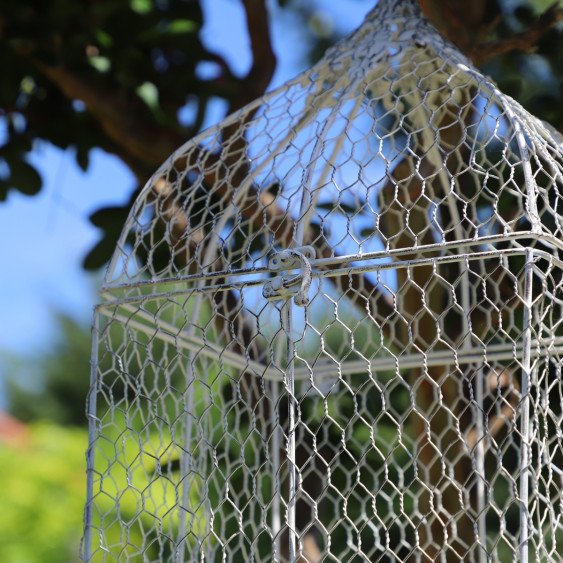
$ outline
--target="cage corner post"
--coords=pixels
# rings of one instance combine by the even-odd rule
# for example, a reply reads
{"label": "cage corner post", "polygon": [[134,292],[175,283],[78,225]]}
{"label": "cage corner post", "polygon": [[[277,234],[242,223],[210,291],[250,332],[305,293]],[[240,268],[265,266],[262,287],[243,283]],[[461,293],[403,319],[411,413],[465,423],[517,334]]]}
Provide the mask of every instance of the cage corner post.
{"label": "cage corner post", "polygon": [[518,552],[520,561],[527,562],[529,558],[529,535],[532,528],[529,508],[530,504],[530,492],[529,488],[531,455],[531,411],[530,407],[531,399],[530,395],[534,381],[534,367],[531,356],[532,342],[533,271],[535,258],[533,249],[527,248],[526,253],[526,259],[524,268],[523,309],[522,368],[521,398],[520,411],[520,429],[521,439],[519,473],[520,524]]}
{"label": "cage corner post", "polygon": [[87,563],[91,560],[92,554],[93,517],[95,461],[96,427],[97,423],[96,416],[96,402],[97,395],[96,391],[97,383],[97,358],[99,342],[99,332],[100,306],[96,306],[93,313],[92,330],[90,377],[90,389],[87,397],[86,408],[86,414],[88,418],[88,447],[86,453],[86,497],[87,501],[84,510],[84,526],[83,537],[81,543],[81,559]]}
{"label": "cage corner post", "polygon": [[295,392],[295,346],[293,332],[293,320],[292,315],[293,303],[291,297],[286,297],[281,304],[281,319],[282,329],[286,335],[287,349],[287,364],[285,382],[285,387],[288,397],[288,422],[286,444],[288,471],[288,488],[286,522],[288,530],[288,553],[289,563],[296,563],[297,554],[301,551],[298,531],[296,527],[296,507],[299,482],[299,474],[296,462],[296,438],[297,408]]}

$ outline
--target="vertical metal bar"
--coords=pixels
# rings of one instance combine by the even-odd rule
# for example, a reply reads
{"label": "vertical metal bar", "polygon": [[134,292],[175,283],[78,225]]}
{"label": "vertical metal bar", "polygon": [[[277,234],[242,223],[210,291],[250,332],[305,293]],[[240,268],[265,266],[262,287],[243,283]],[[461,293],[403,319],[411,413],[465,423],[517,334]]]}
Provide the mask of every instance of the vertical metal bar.
{"label": "vertical metal bar", "polygon": [[327,130],[334,121],[337,112],[333,112],[328,120],[321,123],[317,124],[317,130],[316,141],[308,164],[304,171],[301,186],[301,198],[299,215],[296,228],[295,239],[298,245],[302,245],[304,238],[305,226],[309,223],[308,219],[313,209],[313,205],[311,201],[311,188],[313,175],[319,156],[321,155]]}
{"label": "vertical metal bar", "polygon": [[[298,246],[303,245],[305,234],[305,228],[309,226],[311,213],[315,208],[315,203],[321,191],[317,190],[313,198],[311,196],[311,188],[313,179],[313,175],[318,162],[319,158],[323,152],[325,141],[328,131],[332,127],[340,113],[338,108],[334,108],[328,118],[318,123],[317,126],[316,141],[308,164],[304,172],[301,185],[301,197],[299,217],[297,223],[296,232],[294,238]],[[324,183],[328,174],[329,167],[328,163],[333,162],[344,140],[346,130],[352,122],[363,102],[363,97],[359,95],[346,121],[345,127],[339,136],[331,156],[320,177],[318,185],[322,186]]]}
{"label": "vertical metal bar", "polygon": [[[185,555],[186,515],[192,513],[189,504],[192,481],[191,477],[192,465],[191,445],[193,433],[194,399],[194,387],[195,377],[193,365],[193,353],[190,351],[187,368],[187,391],[184,398],[184,414],[186,421],[184,426],[183,449],[180,468],[181,474],[184,478],[182,488],[182,498],[179,515],[178,524],[177,552],[176,557],[177,563],[183,563],[185,560]],[[202,538],[206,536],[205,531],[201,534]]]}
{"label": "vertical metal bar", "polygon": [[481,368],[475,372],[476,382],[476,400],[477,404],[476,415],[476,431],[477,435],[476,446],[476,469],[478,478],[477,485],[477,509],[478,513],[477,528],[478,538],[483,547],[479,549],[478,560],[481,563],[486,563],[487,559],[486,551],[487,547],[486,520],[485,508],[486,504],[485,483],[485,440],[484,409],[484,383],[483,378],[485,377],[484,370]]}
{"label": "vertical metal bar", "polygon": [[272,409],[271,421],[272,427],[272,503],[272,534],[275,539],[274,561],[280,561],[281,545],[281,539],[280,535],[281,527],[281,510],[280,512],[281,496],[280,463],[280,450],[281,446],[280,435],[279,418],[277,421],[273,413],[277,412],[277,407],[279,403],[279,393],[278,382],[271,381],[267,383],[271,390],[272,403],[276,408]]}
{"label": "vertical metal bar", "polygon": [[[272,441],[273,455],[272,453],[273,473],[274,477],[273,484],[273,497],[272,528],[275,541],[275,546],[274,561],[278,563],[281,559],[282,547],[282,510],[283,500],[281,456],[281,451],[283,439],[283,429],[280,424],[279,414],[278,411],[282,385],[285,385],[285,378],[284,381],[270,381],[272,392],[272,403],[276,406],[272,410],[271,421],[273,430]],[[287,357],[287,338],[277,338],[273,352],[276,366],[282,366]],[[282,331],[283,329],[283,316],[282,318]]]}
{"label": "vertical metal bar", "polygon": [[[487,548],[486,515],[485,511],[486,501],[485,450],[485,428],[484,419],[485,415],[484,398],[484,370],[481,368],[475,371],[475,405],[473,409],[475,414],[476,428],[475,457],[475,470],[477,474],[476,490],[477,528],[477,539],[482,548],[478,547],[478,553],[477,560],[481,563],[487,563]],[[461,289],[461,296],[462,308],[465,313],[463,317],[463,331],[464,336],[461,351],[471,352],[470,336],[472,329],[470,318],[471,305],[469,273],[470,269],[467,255],[462,267],[460,263]]]}
{"label": "vertical metal bar", "polygon": [[94,315],[92,329],[92,336],[90,386],[87,403],[87,411],[89,431],[88,432],[88,447],[86,455],[87,463],[87,498],[84,515],[84,534],[82,550],[82,559],[89,562],[91,557],[93,507],[94,489],[94,468],[95,458],[94,447],[96,439],[96,425],[98,421],[96,416],[97,402],[97,394],[96,390],[98,362],[99,340],[99,322],[100,312],[97,306],[94,311]]}
{"label": "vertical metal bar", "polygon": [[522,365],[522,397],[520,405],[520,427],[521,441],[519,483],[520,509],[520,528],[519,551],[520,561],[524,563],[528,561],[529,510],[529,482],[530,472],[529,468],[530,458],[530,407],[531,365],[531,320],[533,265],[534,256],[533,250],[527,249],[526,256],[524,288],[523,342]]}
{"label": "vertical metal bar", "polygon": [[536,199],[538,191],[531,165],[530,158],[530,152],[522,128],[520,121],[515,114],[511,103],[502,92],[495,88],[492,91],[497,95],[503,109],[504,109],[513,128],[519,149],[526,190],[524,203],[526,208],[526,216],[530,223],[532,232],[537,233],[542,233],[542,224],[538,212]]}
{"label": "vertical metal bar", "polygon": [[286,389],[288,396],[288,420],[287,443],[288,479],[289,483],[287,513],[287,518],[289,549],[289,563],[294,563],[296,559],[298,536],[296,528],[296,508],[297,476],[295,451],[296,447],[295,442],[296,409],[295,398],[295,376],[294,372],[295,344],[293,338],[292,307],[292,297],[285,300],[282,306],[281,313],[282,327],[286,335],[287,348]]}
{"label": "vertical metal bar", "polygon": [[[193,456],[191,452],[191,443],[193,438],[194,416],[194,397],[196,376],[193,363],[194,353],[190,351],[188,358],[186,374],[186,392],[184,396],[184,415],[186,419],[184,427],[183,445],[180,463],[180,470],[182,477],[182,498],[178,521],[178,531],[176,545],[176,556],[178,563],[182,563],[185,559],[186,535],[186,514],[194,514],[190,507],[190,495],[193,482],[191,475],[193,468]],[[200,319],[204,296],[202,291],[195,294],[193,308],[189,316],[193,319]],[[193,323],[186,331],[186,335],[191,335],[195,330]],[[204,282],[200,282],[197,287],[202,287]],[[205,530],[201,535],[202,538],[206,536]],[[212,519],[212,510],[210,514]]]}

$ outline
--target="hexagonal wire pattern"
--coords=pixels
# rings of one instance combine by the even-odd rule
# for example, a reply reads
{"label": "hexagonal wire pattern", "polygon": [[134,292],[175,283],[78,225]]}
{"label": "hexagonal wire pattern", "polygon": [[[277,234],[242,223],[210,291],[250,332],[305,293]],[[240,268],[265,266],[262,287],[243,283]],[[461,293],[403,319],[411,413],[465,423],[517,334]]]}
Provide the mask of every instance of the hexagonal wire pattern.
{"label": "hexagonal wire pattern", "polygon": [[562,344],[562,138],[499,91],[431,27],[413,1],[382,0],[356,32],[332,48],[316,66],[181,147],[152,177],[134,206],[110,264],[95,317],[92,382],[89,398],[90,434],[88,492],[82,557],[87,561],[477,561],[558,561],[563,548]]}

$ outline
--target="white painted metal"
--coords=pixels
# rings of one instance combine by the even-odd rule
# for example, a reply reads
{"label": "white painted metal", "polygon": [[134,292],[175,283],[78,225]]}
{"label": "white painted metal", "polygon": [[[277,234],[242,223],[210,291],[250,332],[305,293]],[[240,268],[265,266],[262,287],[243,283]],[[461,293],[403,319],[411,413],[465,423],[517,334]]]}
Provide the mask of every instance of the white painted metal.
{"label": "white painted metal", "polygon": [[328,51],[319,64],[182,146],[152,177],[134,205],[108,269],[94,323],[92,387],[87,407],[91,422],[83,558],[87,561],[390,561],[559,561],[563,548],[563,388],[561,374],[563,350],[563,138],[504,95],[431,27],[412,0],[381,0],[358,30]]}

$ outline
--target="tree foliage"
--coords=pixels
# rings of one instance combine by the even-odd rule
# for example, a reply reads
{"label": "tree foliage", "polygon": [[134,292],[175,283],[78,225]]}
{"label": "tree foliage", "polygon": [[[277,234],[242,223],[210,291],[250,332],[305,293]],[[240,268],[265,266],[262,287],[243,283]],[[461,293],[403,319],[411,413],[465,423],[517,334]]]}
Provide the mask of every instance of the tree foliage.
{"label": "tree foliage", "polygon": [[51,423],[35,423],[29,427],[29,442],[18,447],[0,444],[0,478],[2,485],[0,492],[0,526],[2,530],[2,538],[0,542],[0,561],[39,563],[50,561],[65,562],[76,561],[82,526],[82,517],[86,486],[86,478],[84,468],[84,445],[87,439],[86,430],[65,428]]}
{"label": "tree foliage", "polygon": [[[11,375],[7,382],[8,399],[10,411],[24,422],[47,420],[63,425],[84,426],[88,422],[85,415],[87,394],[90,383],[89,362],[91,351],[91,342],[90,331],[67,316],[58,315],[57,338],[50,351],[39,355],[32,362],[15,359],[6,363]],[[27,370],[32,370],[28,377],[20,376]]]}

